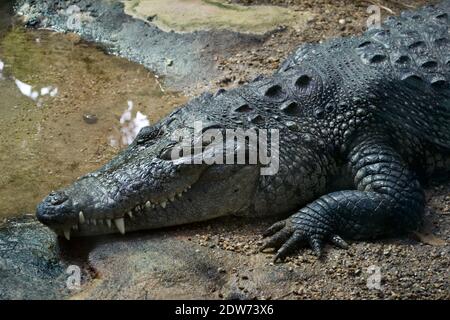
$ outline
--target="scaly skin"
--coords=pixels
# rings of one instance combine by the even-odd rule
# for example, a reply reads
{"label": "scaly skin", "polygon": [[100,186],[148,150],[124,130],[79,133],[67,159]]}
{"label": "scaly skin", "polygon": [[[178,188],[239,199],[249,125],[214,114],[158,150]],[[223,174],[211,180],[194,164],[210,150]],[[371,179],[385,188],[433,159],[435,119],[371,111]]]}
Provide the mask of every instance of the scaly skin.
{"label": "scaly skin", "polygon": [[[297,49],[271,78],[258,78],[248,84],[229,91],[221,90],[214,95],[206,94],[192,100],[152,127],[144,128],[130,146],[104,167],[82,178],[63,190],[50,194],[37,208],[37,218],[60,234],[79,236],[157,228],[210,219],[226,215],[247,215],[257,217],[273,215],[288,218],[273,225],[265,234],[270,237],[262,249],[273,248],[278,250],[275,259],[283,259],[302,244],[307,242],[318,255],[327,240],[341,247],[347,246],[343,239],[360,239],[397,235],[420,228],[425,203],[424,196],[419,180],[450,171],[450,37],[448,28],[450,0],[439,5],[426,7],[415,12],[404,12],[401,17],[388,19],[380,29],[371,29],[364,36],[332,40],[323,44],[306,44]],[[170,135],[177,129],[191,130],[193,123],[200,120],[219,131],[238,128],[278,129],[280,138],[279,171],[274,175],[259,175],[261,164],[224,165],[190,164],[171,160],[169,153],[180,144]]]}

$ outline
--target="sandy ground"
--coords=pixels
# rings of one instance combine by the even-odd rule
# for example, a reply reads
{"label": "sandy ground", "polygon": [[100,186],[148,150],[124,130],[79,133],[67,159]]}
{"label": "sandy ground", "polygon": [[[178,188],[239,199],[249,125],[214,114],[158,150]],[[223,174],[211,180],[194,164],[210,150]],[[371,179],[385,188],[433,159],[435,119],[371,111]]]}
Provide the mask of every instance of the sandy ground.
{"label": "sandy ground", "polygon": [[305,21],[309,16],[309,11],[300,11],[292,10],[288,7],[261,5],[255,6],[251,6],[207,0],[174,0],[170,1],[162,0],[124,0],[125,8],[126,13],[145,20],[150,21],[164,31],[187,32],[225,28],[225,29],[243,33],[262,34],[269,32],[284,23],[299,28],[303,26]]}
{"label": "sandy ground", "polygon": [[[450,231],[450,184],[429,186],[427,193],[429,199],[425,219],[425,226],[420,235],[411,234],[402,238],[381,240],[370,242],[353,242],[348,250],[340,250],[330,245],[326,247],[324,256],[320,259],[313,255],[310,249],[301,249],[282,264],[272,264],[272,253],[265,254],[266,264],[276,270],[280,267],[287,268],[291,272],[305,275],[287,287],[285,282],[279,285],[282,290],[273,296],[260,292],[245,297],[261,299],[273,298],[302,299],[450,299],[449,273],[450,263],[449,251]],[[273,221],[234,221],[228,224],[218,221],[211,224],[202,224],[190,230],[189,234],[196,233],[191,241],[210,250],[217,248],[234,253],[236,259],[240,256],[261,256],[257,248],[264,242],[260,235]],[[251,268],[242,271],[230,270],[236,274],[248,272]],[[377,277],[375,272],[379,271],[380,282],[377,282]],[[223,296],[218,290],[217,297]]]}

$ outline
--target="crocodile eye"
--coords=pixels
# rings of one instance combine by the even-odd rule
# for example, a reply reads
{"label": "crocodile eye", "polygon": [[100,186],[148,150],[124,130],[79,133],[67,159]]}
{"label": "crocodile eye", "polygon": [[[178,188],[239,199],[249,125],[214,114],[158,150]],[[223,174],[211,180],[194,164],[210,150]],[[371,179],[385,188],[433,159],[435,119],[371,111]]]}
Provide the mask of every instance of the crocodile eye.
{"label": "crocodile eye", "polygon": [[171,154],[172,148],[169,148],[165,149],[161,152],[160,157],[163,160],[171,160]]}
{"label": "crocodile eye", "polygon": [[160,153],[159,158],[163,160],[173,160],[172,157],[172,153],[173,147],[177,144],[175,143],[171,143],[162,149]]}
{"label": "crocodile eye", "polygon": [[220,124],[216,123],[211,123],[213,124],[207,124],[206,126],[202,127],[201,134],[205,134],[208,130],[222,130],[223,128],[224,127]]}
{"label": "crocodile eye", "polygon": [[158,137],[162,135],[164,133],[163,132],[162,128],[154,126],[147,126],[142,128],[138,134],[135,139],[137,144],[141,145]]}

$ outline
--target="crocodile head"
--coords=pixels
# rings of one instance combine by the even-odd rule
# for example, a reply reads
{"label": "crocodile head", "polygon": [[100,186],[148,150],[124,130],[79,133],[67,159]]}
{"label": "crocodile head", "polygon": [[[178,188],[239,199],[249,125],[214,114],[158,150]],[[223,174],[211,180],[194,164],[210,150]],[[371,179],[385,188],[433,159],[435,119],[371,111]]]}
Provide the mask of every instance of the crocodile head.
{"label": "crocodile head", "polygon": [[[101,168],[80,178],[71,185],[61,190],[50,193],[37,207],[37,219],[66,238],[119,232],[123,233],[134,230],[149,229],[200,221],[239,212],[248,208],[252,203],[259,173],[257,165],[241,165],[193,163],[192,157],[186,156],[179,152],[175,152],[181,143],[173,132],[193,132],[193,122],[201,120],[208,128],[215,127],[219,124],[205,118],[205,112],[201,110],[201,103],[192,103],[177,110],[154,126],[142,128],[132,144]],[[173,154],[181,154],[182,157],[173,156]]]}
{"label": "crocodile head", "polygon": [[[143,128],[130,146],[100,169],[81,178],[65,189],[53,192],[37,206],[37,218],[58,233],[68,237],[157,228],[206,220],[226,215],[251,213],[262,215],[286,213],[310,201],[324,190],[326,183],[323,169],[326,165],[322,148],[326,147],[310,120],[297,117],[295,124],[289,114],[292,108],[303,110],[286,97],[288,108],[280,108],[279,86],[265,79],[216,95],[206,94],[192,100],[152,127]],[[277,83],[291,83],[295,74],[286,73],[278,76]],[[228,136],[229,130],[244,131],[244,139],[235,139]],[[246,134],[255,129],[256,141]],[[278,131],[278,141],[274,139],[273,130]],[[260,153],[266,154],[264,162]],[[201,121],[201,127],[196,126]],[[269,168],[269,172],[262,170]]]}

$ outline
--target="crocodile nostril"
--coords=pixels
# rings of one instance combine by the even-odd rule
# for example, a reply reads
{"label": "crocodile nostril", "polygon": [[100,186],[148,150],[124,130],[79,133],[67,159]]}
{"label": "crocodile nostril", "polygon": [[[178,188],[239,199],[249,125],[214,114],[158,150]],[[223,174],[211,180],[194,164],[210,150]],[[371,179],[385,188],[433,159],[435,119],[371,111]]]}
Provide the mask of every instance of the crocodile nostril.
{"label": "crocodile nostril", "polygon": [[50,193],[47,199],[48,202],[52,205],[59,205],[65,202],[68,198],[68,197],[64,192],[60,191],[54,191]]}

